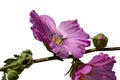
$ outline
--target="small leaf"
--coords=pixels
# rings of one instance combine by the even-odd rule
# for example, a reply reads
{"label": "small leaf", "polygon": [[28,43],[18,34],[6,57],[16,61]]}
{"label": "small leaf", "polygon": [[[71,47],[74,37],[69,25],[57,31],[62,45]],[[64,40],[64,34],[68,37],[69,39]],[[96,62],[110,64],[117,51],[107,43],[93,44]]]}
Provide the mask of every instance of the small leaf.
{"label": "small leaf", "polygon": [[8,65],[12,63],[18,59],[11,58],[9,58],[7,59],[3,62],[7,64],[5,65]]}
{"label": "small leaf", "polygon": [[14,54],[14,56],[17,60],[19,57],[19,55]]}

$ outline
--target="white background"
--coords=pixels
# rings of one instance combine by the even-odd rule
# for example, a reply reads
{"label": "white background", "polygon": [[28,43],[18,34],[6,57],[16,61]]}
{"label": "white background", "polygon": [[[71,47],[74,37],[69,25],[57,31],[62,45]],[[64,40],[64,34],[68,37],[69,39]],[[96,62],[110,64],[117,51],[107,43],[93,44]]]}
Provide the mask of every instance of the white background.
{"label": "white background", "polygon": [[[42,57],[51,56],[52,54],[48,52],[41,42],[35,40],[33,37],[32,31],[30,30],[31,24],[29,21],[29,15],[30,11],[35,9],[38,14],[40,15],[45,14],[51,16],[55,21],[58,27],[61,21],[77,19],[80,24],[80,25],[86,32],[90,34],[91,37],[99,33],[103,33],[109,37],[109,41],[108,46],[120,46],[120,28],[119,30],[120,24],[120,4],[119,0],[0,0],[0,66],[3,66],[3,61],[7,58],[13,57],[13,54],[18,54],[22,51],[26,49],[28,49],[32,50],[34,59],[36,59]],[[64,77],[64,74],[68,71],[71,64],[70,65],[71,61],[70,59],[68,60],[63,61],[65,62],[56,61],[52,61],[34,64],[30,68],[25,70],[20,76],[19,80],[47,80],[71,80],[68,75]],[[117,80],[120,80],[119,74],[120,70],[120,51],[112,51],[110,52],[104,52],[110,54],[110,56],[115,56],[115,58],[117,62],[114,67],[115,72],[116,70]],[[94,55],[99,54],[99,52],[89,54],[85,55],[82,59],[84,62],[88,62]],[[2,74],[0,71],[0,76],[1,78]]]}

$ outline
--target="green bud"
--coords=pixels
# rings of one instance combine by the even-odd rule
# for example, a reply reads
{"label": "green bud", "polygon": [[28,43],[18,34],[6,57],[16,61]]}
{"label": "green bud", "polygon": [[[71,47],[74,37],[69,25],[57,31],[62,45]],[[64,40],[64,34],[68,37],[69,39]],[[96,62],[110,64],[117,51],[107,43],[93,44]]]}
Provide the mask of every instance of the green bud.
{"label": "green bud", "polygon": [[18,73],[17,71],[11,69],[7,72],[7,76],[8,80],[17,80],[19,78]]}
{"label": "green bud", "polygon": [[30,50],[27,50],[23,51],[19,57],[18,62],[21,66],[22,67],[26,68],[30,66],[32,62],[32,58],[33,60],[32,56],[32,52]]}
{"label": "green bud", "polygon": [[100,33],[98,35],[94,36],[92,40],[94,45],[97,49],[101,49],[107,46],[108,40],[108,39],[104,34]]}

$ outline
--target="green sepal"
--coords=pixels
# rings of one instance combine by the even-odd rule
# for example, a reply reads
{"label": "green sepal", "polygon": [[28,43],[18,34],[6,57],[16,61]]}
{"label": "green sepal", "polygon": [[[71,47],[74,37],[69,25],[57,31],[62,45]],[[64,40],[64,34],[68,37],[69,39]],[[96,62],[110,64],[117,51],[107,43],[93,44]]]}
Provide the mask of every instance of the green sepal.
{"label": "green sepal", "polygon": [[78,61],[75,61],[72,63],[72,67],[70,73],[70,77],[72,77],[73,73],[81,67],[84,63],[79,60],[76,60]]}
{"label": "green sepal", "polygon": [[44,45],[48,51],[53,53],[51,48],[50,48],[49,44],[48,44],[44,42],[43,43]]}

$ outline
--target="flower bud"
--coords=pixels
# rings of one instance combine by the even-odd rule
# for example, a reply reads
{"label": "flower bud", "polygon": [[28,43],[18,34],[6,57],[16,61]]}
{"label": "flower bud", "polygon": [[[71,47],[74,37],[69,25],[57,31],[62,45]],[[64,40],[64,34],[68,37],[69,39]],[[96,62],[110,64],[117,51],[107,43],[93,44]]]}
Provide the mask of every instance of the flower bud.
{"label": "flower bud", "polygon": [[18,73],[18,72],[12,69],[11,68],[8,72],[7,76],[8,80],[17,80],[19,78]]}
{"label": "flower bud", "polygon": [[18,60],[18,64],[22,66],[24,68],[28,68],[32,63],[32,58],[33,60],[32,56],[32,52],[30,50],[26,50],[22,52]]}
{"label": "flower bud", "polygon": [[94,36],[92,40],[93,40],[93,42],[94,46],[98,49],[101,49],[107,46],[108,39],[104,34],[100,33],[98,35]]}

